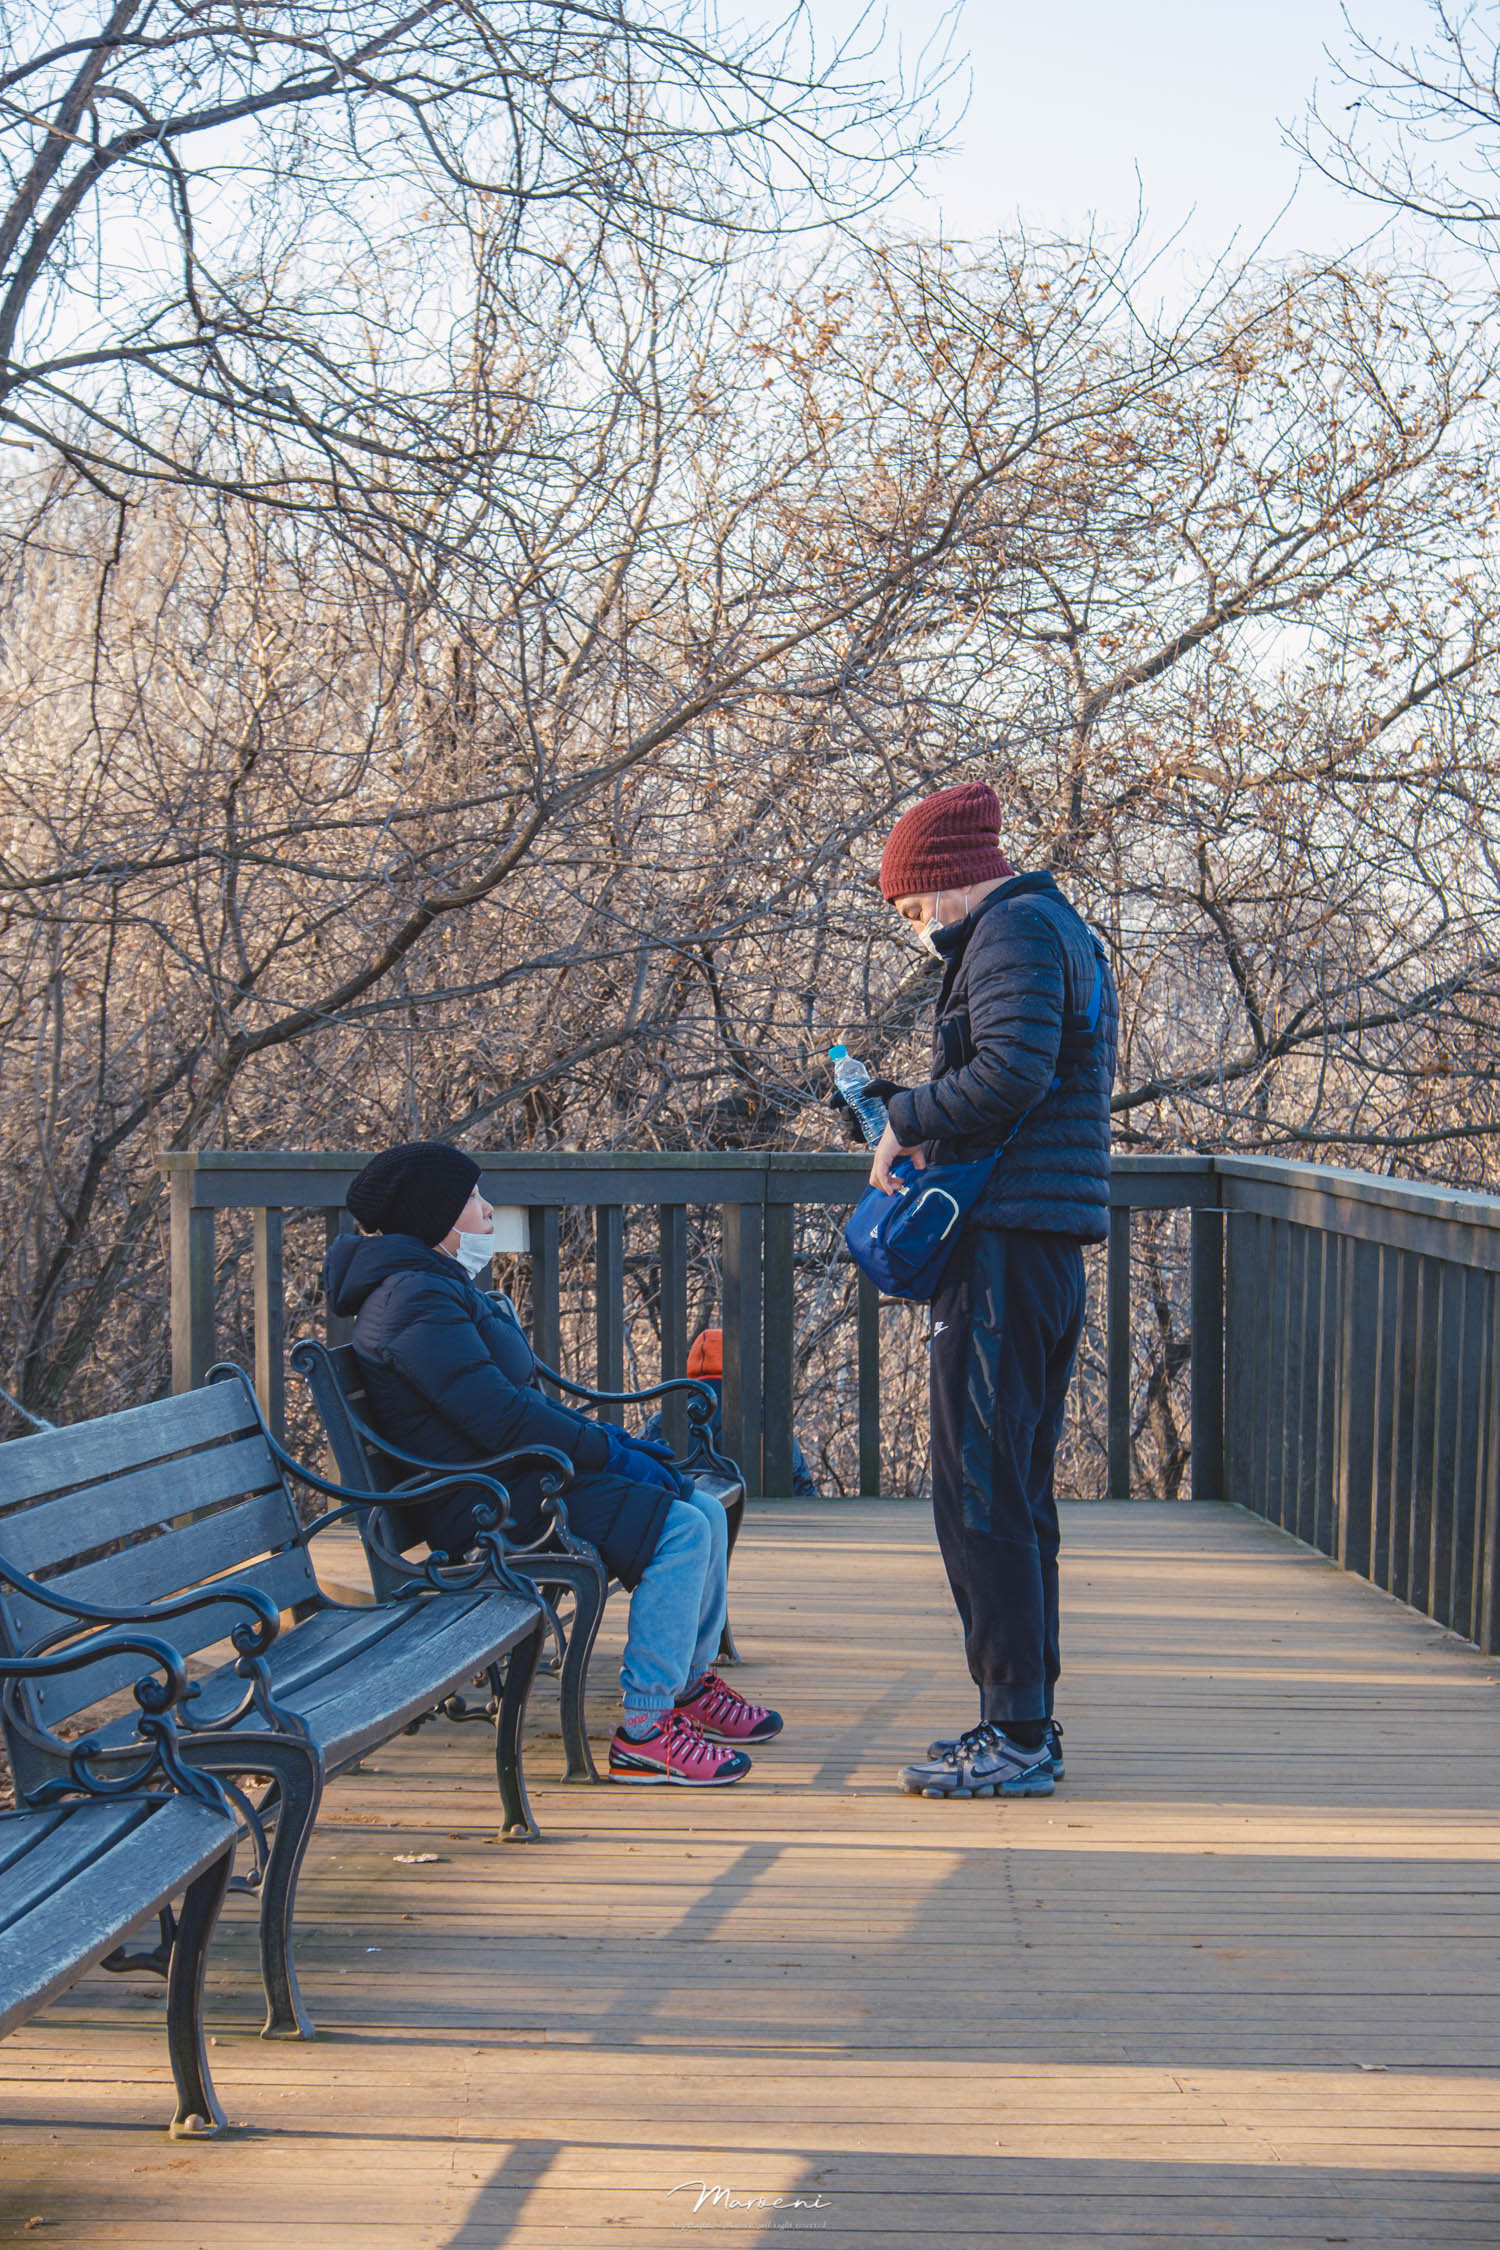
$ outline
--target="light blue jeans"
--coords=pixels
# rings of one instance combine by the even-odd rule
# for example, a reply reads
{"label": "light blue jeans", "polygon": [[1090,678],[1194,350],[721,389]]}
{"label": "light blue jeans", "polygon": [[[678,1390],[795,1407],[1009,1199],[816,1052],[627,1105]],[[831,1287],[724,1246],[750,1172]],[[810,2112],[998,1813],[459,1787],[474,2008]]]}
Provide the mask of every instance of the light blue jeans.
{"label": "light blue jeans", "polygon": [[722,1503],[711,1493],[691,1487],[686,1498],[670,1502],[652,1557],[630,1599],[627,1636],[621,1666],[622,1693],[627,1719],[640,1721],[670,1708],[679,1694],[713,1664],[718,1652],[726,1618],[728,1523]]}

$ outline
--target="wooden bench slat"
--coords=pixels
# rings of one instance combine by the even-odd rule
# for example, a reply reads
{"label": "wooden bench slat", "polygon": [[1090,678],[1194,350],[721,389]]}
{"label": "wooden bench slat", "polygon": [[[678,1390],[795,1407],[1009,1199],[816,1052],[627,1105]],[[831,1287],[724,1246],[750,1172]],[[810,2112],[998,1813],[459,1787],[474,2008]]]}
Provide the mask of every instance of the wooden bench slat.
{"label": "wooden bench slat", "polygon": [[[193,1587],[231,1567],[242,1566],[283,1547],[288,1534],[288,1511],[284,1495],[278,1490],[138,1544],[47,1581],[49,1588],[71,1599],[118,1607],[136,1606]],[[7,1620],[18,1646],[31,1645],[60,1621],[58,1614],[22,1595],[0,1592],[0,1612]]]}
{"label": "wooden bench slat", "polygon": [[36,1810],[29,1824],[18,1822],[7,1824],[0,1822],[0,1877],[35,1847],[49,1825],[58,1826],[69,1817],[67,1806],[54,1806]]}
{"label": "wooden bench slat", "polygon": [[[142,1657],[126,1654],[103,1658],[55,1678],[27,1683],[26,1691],[34,1700],[34,1708],[47,1724],[54,1725],[131,1686],[147,1667]],[[267,1595],[281,1609],[289,1608],[316,1591],[316,1581],[303,1551],[295,1550],[264,1558],[224,1578],[223,1589],[239,1585],[253,1587]],[[245,1609],[214,1600],[185,1618],[152,1620],[151,1631],[187,1656],[211,1647],[247,1620]]]}
{"label": "wooden bench slat", "polygon": [[44,1495],[115,1476],[177,1452],[256,1429],[251,1403],[238,1383],[226,1382],[53,1431],[15,1439],[0,1447],[0,1525],[10,1507]]}
{"label": "wooden bench slat", "polygon": [[470,1593],[448,1593],[431,1600],[417,1598],[345,1612],[332,1611],[310,1620],[271,1650],[267,1666],[278,1693],[285,1691],[302,1703],[315,1700],[320,1686],[337,1682],[354,1662],[369,1673],[385,1661],[396,1665],[409,1659],[413,1651],[433,1646],[444,1634],[471,1643],[492,1624],[498,1638],[513,1619],[518,1624],[535,1614],[528,1601],[506,1592],[490,1590]]}
{"label": "wooden bench slat", "polygon": [[[80,1487],[57,1498],[37,1500],[0,1521],[0,1555],[31,1575],[45,1575],[112,1541],[124,1539],[179,1517],[246,1497],[284,1489],[263,1437],[259,1433]],[[295,1517],[289,1502],[283,1502],[289,1532],[295,1529]]]}
{"label": "wooden bench slat", "polygon": [[52,1897],[62,1883],[83,1876],[89,1868],[107,1859],[113,1849],[151,1817],[151,1801],[143,1796],[133,1796],[119,1801],[101,1800],[88,1818],[79,1818],[80,1807],[68,1805],[46,1809],[33,1833],[27,1822],[17,1821],[14,1855],[6,1862],[4,1887],[0,1892],[0,1937]]}
{"label": "wooden bench slat", "polygon": [[[278,1700],[305,1723],[312,1739],[333,1770],[358,1755],[363,1747],[391,1738],[409,1718],[431,1708],[449,1692],[463,1687],[481,1667],[476,1650],[502,1651],[532,1628],[535,1613],[528,1601],[501,1591],[406,1601],[348,1612],[328,1611],[306,1620],[270,1653],[269,1666]],[[227,1674],[216,1674],[206,1688],[202,1717],[212,1718],[215,1688],[226,1698],[242,1684]],[[104,1743],[129,1741],[133,1724],[127,1716],[100,1731]]]}
{"label": "wooden bench slat", "polygon": [[[0,1811],[0,1877],[5,1877],[10,1869],[28,1856],[43,1839],[47,1828],[60,1826],[68,1820],[73,1807],[65,1803],[35,1810],[28,1822],[7,1822]],[[0,1892],[0,1906],[9,1894]]]}
{"label": "wooden bench slat", "polygon": [[[398,1630],[346,1657],[338,1667],[319,1667],[316,1676],[284,1691],[284,1702],[304,1723],[333,1768],[345,1764],[466,1684],[480,1668],[475,1653],[480,1647],[501,1651],[533,1630],[536,1612],[526,1600],[503,1593],[468,1596],[446,1595],[431,1603],[401,1603]],[[323,1619],[310,1619],[295,1637],[312,1641]],[[335,1612],[328,1623],[341,1623]]]}
{"label": "wooden bench slat", "polygon": [[37,1842],[55,1870],[49,1892],[0,1927],[0,2036],[24,2020],[81,1975],[220,1856],[234,1832],[233,1820],[219,1809],[190,1798],[167,1796],[133,1801],[144,1813],[124,1835],[118,1832],[122,1806],[97,1802],[69,1805],[65,1823],[50,1823],[46,1813],[0,1813],[0,1833],[48,1821]]}

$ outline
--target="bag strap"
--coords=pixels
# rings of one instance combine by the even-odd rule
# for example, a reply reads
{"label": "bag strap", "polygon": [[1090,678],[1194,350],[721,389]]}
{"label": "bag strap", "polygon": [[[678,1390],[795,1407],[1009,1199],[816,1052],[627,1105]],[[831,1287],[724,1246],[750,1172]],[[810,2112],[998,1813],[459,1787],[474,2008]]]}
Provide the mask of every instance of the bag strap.
{"label": "bag strap", "polygon": [[[1106,954],[1097,933],[1089,931],[1095,962],[1094,975],[1088,1007],[1081,1012],[1064,1011],[1058,1062],[1078,1060],[1092,1048],[1102,1011]],[[993,1161],[997,1163],[1006,1149],[1037,1109],[1062,1087],[1062,1077],[1059,1071],[1035,1101],[1018,1114],[1009,1130],[995,1148]],[[952,1067],[945,1058],[945,1069]],[[1087,1040],[1086,1049],[1079,1044]]]}

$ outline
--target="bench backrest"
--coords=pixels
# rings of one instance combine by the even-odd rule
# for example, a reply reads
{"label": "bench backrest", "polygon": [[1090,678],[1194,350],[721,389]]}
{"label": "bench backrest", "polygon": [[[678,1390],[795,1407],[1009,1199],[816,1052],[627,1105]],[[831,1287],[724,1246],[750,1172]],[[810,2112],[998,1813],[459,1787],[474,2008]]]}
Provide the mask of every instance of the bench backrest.
{"label": "bench backrest", "polygon": [[[370,1420],[363,1373],[352,1344],[328,1348],[314,1338],[302,1338],[293,1347],[288,1357],[294,1370],[309,1384],[331,1451],[339,1480],[359,1490],[390,1493],[402,1481],[422,1475],[420,1470],[396,1460],[365,1440],[358,1423]],[[397,1509],[366,1512],[359,1521],[374,1593],[383,1600],[395,1591],[397,1582],[370,1535],[374,1533],[398,1551],[420,1541],[408,1512]]]}
{"label": "bench backrest", "polygon": [[352,1344],[329,1347],[306,1337],[295,1344],[289,1356],[293,1369],[309,1383],[341,1482],[366,1490],[389,1491],[406,1476],[420,1473],[390,1458],[376,1446],[367,1445],[353,1417],[369,1421],[364,1375]]}
{"label": "bench backrest", "polygon": [[[60,1595],[118,1608],[143,1606],[206,1584],[253,1586],[284,1610],[320,1596],[290,1493],[243,1384],[222,1380],[189,1393],[0,1445],[0,1558]],[[76,1716],[135,1681],[142,1659],[126,1653],[51,1679],[26,1683],[17,1695],[49,1727]],[[213,1600],[185,1617],[153,1623],[152,1632],[189,1656],[211,1646],[249,1618],[245,1608]],[[19,1654],[67,1626],[64,1616],[0,1583],[0,1646]]]}

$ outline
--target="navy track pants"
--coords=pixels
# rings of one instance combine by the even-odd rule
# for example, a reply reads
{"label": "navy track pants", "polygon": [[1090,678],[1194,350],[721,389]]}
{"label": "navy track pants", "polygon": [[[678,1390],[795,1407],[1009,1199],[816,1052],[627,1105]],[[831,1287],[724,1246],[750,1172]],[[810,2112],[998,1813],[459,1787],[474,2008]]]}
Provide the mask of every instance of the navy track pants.
{"label": "navy track pants", "polygon": [[939,1546],[964,1633],[966,1655],[987,1719],[1033,1721],[1050,1717],[1060,1664],[1058,1605],[1058,1524],[1052,1469],[1085,1311],[1084,1267],[1079,1241],[1057,1233],[969,1228],[959,1242],[932,1303],[931,1436],[935,1520]]}

